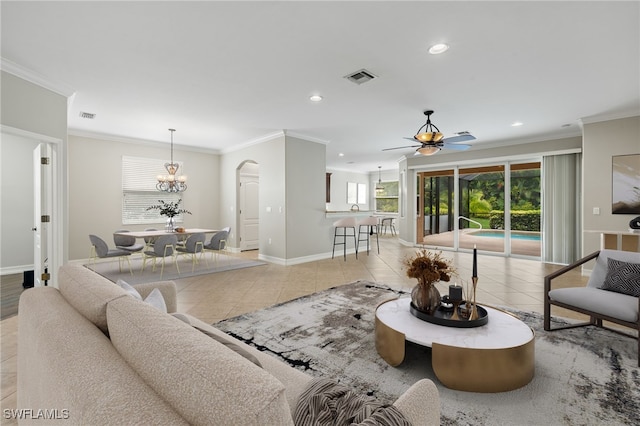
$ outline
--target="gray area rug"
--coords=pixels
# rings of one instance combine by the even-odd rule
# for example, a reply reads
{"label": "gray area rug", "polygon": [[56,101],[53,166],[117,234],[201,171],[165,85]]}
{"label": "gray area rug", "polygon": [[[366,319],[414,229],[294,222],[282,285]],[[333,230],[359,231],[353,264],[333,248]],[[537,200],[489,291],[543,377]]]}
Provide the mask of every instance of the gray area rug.
{"label": "gray area rug", "polygon": [[[430,349],[408,343],[404,364],[394,368],[386,364],[376,352],[374,338],[374,309],[380,302],[399,296],[410,297],[407,293],[391,289],[383,285],[359,281],[213,324],[227,333],[300,369],[313,376],[334,378],[384,402],[392,402],[420,378],[429,378],[437,384],[441,399],[441,424],[449,425],[640,425],[640,370],[637,366],[637,341],[610,332],[590,327],[551,332],[544,332],[541,314],[511,310],[536,331],[536,368],[534,380],[526,386],[514,391],[492,394],[455,391],[444,387],[436,378],[431,368]],[[563,323],[563,319],[556,319],[556,324]]]}
{"label": "gray area rug", "polygon": [[190,257],[182,256],[178,258],[180,273],[179,275],[173,260],[167,260],[162,277],[160,277],[161,267],[160,261],[158,260],[155,273],[152,270],[152,260],[148,259],[143,273],[142,270],[142,260],[138,255],[130,259],[133,276],[129,271],[128,266],[125,261],[122,268],[122,272],[120,272],[117,259],[113,261],[83,265],[113,282],[121,279],[130,284],[137,284],[162,280],[173,280],[195,276],[215,273],[237,269],[265,265],[265,262],[238,258],[222,254],[218,254],[218,262],[214,263],[208,255],[208,265],[202,260],[196,265],[192,273],[192,262]]}

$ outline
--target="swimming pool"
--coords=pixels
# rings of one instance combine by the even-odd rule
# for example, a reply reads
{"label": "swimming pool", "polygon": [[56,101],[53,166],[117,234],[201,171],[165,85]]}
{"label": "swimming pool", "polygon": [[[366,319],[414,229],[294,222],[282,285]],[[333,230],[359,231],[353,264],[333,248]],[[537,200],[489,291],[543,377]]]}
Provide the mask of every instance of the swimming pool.
{"label": "swimming pool", "polygon": [[[540,233],[533,232],[511,231],[511,237],[512,239],[532,241],[540,241]],[[479,230],[481,231],[476,231],[469,234],[474,236],[481,237],[504,238],[504,231],[498,230]]]}

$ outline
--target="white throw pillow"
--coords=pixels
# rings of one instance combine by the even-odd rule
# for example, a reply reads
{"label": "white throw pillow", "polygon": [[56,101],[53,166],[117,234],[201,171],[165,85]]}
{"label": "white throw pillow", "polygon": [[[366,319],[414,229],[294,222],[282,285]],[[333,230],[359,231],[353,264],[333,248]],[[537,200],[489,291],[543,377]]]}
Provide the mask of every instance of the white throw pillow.
{"label": "white throw pillow", "polygon": [[161,292],[158,288],[153,289],[145,299],[143,300],[139,292],[132,286],[121,279],[117,279],[119,280],[115,283],[122,288],[129,294],[138,300],[143,301],[165,313],[167,313],[167,307]]}

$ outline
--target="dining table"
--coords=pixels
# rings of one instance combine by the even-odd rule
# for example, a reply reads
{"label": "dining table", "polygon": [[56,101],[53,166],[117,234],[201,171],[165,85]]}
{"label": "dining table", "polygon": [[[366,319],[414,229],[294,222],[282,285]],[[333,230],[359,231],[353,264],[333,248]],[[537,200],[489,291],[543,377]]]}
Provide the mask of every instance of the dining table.
{"label": "dining table", "polygon": [[152,238],[161,236],[166,235],[187,236],[192,234],[201,233],[210,234],[219,232],[219,230],[213,229],[189,228],[184,228],[183,232],[159,230],[134,231],[120,232],[115,232],[114,235],[131,236],[137,238]]}

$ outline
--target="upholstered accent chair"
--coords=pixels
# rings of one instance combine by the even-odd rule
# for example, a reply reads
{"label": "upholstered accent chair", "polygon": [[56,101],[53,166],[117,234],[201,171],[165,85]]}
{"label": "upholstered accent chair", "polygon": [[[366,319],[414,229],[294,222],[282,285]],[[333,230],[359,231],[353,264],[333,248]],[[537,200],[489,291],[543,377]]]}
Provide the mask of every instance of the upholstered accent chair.
{"label": "upholstered accent chair", "polygon": [[143,273],[146,265],[147,259],[153,259],[153,263],[152,271],[155,272],[156,262],[157,259],[161,259],[162,263],[161,268],[160,278],[162,278],[165,265],[165,259],[168,257],[173,258],[179,276],[180,272],[176,252],[177,237],[174,233],[169,235],[164,235],[157,237],[151,250],[147,250],[143,252],[143,260],[142,271]]}
{"label": "upholstered accent chair", "polygon": [[[544,330],[550,331],[583,326],[594,326],[603,328],[638,340],[638,366],[640,366],[640,339],[638,335],[640,328],[640,253],[605,249],[591,254],[545,277],[544,288]],[[568,273],[592,260],[596,261],[586,286],[558,288],[552,288],[552,281],[561,276]],[[551,306],[556,306],[584,314],[590,318],[587,322],[582,322],[551,329]],[[604,326],[605,321],[636,330],[634,334],[628,333],[618,327]]]}
{"label": "upholstered accent chair", "polygon": [[[196,233],[188,236],[183,246],[178,245],[176,249],[179,254],[190,256],[192,261],[192,272],[194,271],[195,265],[198,261],[197,255],[200,254],[200,259],[204,253],[204,245],[206,238],[205,233]],[[206,256],[205,259],[205,263],[207,263]]]}
{"label": "upholstered accent chair", "polygon": [[131,274],[133,274],[128,256],[130,256],[132,252],[118,248],[110,249],[104,240],[96,235],[90,234],[89,237],[91,244],[90,264],[95,263],[96,258],[108,258],[117,257],[119,262],[119,269],[122,273],[122,262],[126,259]]}

